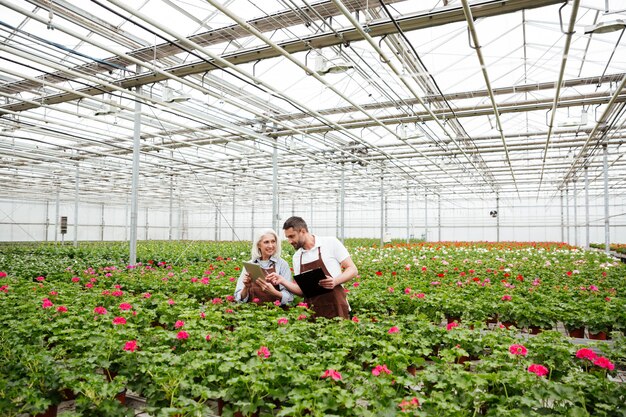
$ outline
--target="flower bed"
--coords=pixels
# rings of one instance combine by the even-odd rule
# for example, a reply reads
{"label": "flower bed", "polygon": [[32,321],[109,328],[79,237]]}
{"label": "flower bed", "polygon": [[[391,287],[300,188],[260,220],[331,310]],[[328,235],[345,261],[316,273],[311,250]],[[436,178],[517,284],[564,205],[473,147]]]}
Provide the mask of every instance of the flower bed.
{"label": "flower bed", "polygon": [[[123,245],[83,245],[79,250],[67,247],[4,247],[0,256],[0,338],[0,409],[3,415],[37,414],[60,402],[68,392],[76,395],[76,412],[85,415],[120,416],[133,414],[115,397],[126,388],[145,397],[149,412],[155,415],[197,415],[218,399],[224,404],[223,414],[298,416],[459,415],[623,415],[626,411],[626,387],[606,378],[626,364],[624,285],[626,268],[599,253],[588,253],[558,244],[467,244],[457,243],[396,245],[380,249],[365,245],[350,249],[361,275],[346,287],[354,315],[353,320],[309,320],[311,313],[304,305],[285,310],[274,305],[235,304],[231,297],[243,258],[247,258],[247,243],[178,243],[148,242],[139,247],[141,265],[131,268],[125,266]],[[557,323],[586,326],[591,330],[611,327],[614,342],[601,344],[591,353],[583,351],[554,329]],[[547,330],[534,337],[522,336],[516,328],[486,331],[488,319],[514,322],[517,328],[537,326]],[[445,317],[455,318],[446,326],[440,325]]]}

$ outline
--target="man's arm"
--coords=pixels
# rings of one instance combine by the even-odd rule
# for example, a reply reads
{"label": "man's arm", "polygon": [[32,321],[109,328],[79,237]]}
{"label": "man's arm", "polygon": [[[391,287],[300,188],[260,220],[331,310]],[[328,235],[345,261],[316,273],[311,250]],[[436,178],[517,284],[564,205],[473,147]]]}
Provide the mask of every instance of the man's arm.
{"label": "man's arm", "polygon": [[349,281],[357,275],[358,270],[351,257],[347,257],[342,261],[340,265],[343,271],[342,273],[335,277],[328,277],[325,279],[319,281],[320,285],[325,288],[331,289],[348,281]]}

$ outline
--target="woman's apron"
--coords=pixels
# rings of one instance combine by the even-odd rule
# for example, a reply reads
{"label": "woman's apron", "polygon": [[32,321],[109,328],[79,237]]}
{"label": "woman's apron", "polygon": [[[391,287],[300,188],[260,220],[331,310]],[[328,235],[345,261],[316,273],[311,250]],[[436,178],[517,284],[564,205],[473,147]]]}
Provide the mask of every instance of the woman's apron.
{"label": "woman's apron", "polygon": [[[344,288],[340,285],[336,285],[331,292],[322,294],[309,298],[305,298],[305,301],[315,313],[315,317],[323,317],[328,318],[341,317],[349,320],[349,308]],[[322,248],[318,247],[318,259],[314,261],[302,264],[302,252],[300,258],[300,274],[317,268],[321,268],[326,276],[331,276],[322,260],[321,249]]]}
{"label": "woman's apron", "polygon": [[[277,297],[272,294],[264,292],[259,284],[255,281],[254,281],[249,291],[249,300],[259,299],[255,303],[261,304],[267,302],[275,302],[276,300],[281,301],[283,296]],[[268,268],[263,270],[265,276],[272,273],[276,271],[274,263]],[[280,288],[275,285],[274,288],[280,292]]]}

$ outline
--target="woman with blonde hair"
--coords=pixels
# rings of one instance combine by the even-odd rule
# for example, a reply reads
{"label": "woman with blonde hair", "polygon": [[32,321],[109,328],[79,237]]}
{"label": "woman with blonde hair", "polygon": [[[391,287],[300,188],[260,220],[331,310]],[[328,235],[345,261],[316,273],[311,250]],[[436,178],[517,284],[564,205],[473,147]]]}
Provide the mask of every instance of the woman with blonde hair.
{"label": "woman with blonde hair", "polygon": [[252,302],[259,303],[280,301],[281,305],[286,305],[292,302],[294,296],[283,284],[273,285],[269,281],[281,278],[287,281],[292,281],[292,276],[290,268],[287,262],[281,258],[281,242],[277,234],[274,230],[268,229],[262,231],[257,234],[251,248],[251,262],[260,265],[265,275],[265,279],[252,280],[245,268],[242,268],[242,272],[238,280],[235,292],[235,299],[240,302]]}

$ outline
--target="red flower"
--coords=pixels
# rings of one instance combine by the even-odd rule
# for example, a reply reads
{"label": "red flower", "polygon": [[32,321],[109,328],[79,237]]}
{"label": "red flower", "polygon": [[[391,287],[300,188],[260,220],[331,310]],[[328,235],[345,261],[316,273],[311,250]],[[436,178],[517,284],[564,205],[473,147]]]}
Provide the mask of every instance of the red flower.
{"label": "red flower", "polygon": [[382,373],[389,374],[393,373],[388,369],[386,365],[378,365],[373,369],[372,368],[372,373],[374,376],[378,376]]}
{"label": "red flower", "polygon": [[211,336],[212,335],[208,334],[205,336],[205,340],[209,341],[211,340]]}
{"label": "red flower", "polygon": [[354,282],[353,285],[354,288],[358,288],[360,284],[359,282]]}
{"label": "red flower", "polygon": [[399,333],[399,328],[395,326],[391,327],[388,331],[389,334],[394,334]]}
{"label": "red flower", "polygon": [[185,331],[179,331],[177,334],[176,338],[179,339],[184,340],[189,338],[189,334]]}
{"label": "red flower", "polygon": [[511,301],[512,297],[509,295],[503,295],[501,299],[503,301]]}
{"label": "red flower", "polygon": [[421,299],[425,298],[425,294],[423,293],[420,293],[416,294],[416,297],[420,299]]}
{"label": "red flower", "polygon": [[130,310],[132,309],[132,305],[128,303],[122,303],[119,305],[119,309],[122,310]]}
{"label": "red flower", "polygon": [[329,377],[337,381],[342,379],[342,375],[337,371],[333,369],[328,369],[322,374],[321,378],[327,378]]}
{"label": "red flower", "polygon": [[278,325],[284,325],[288,324],[288,319],[286,317],[282,317],[277,320]]}
{"label": "red flower", "polygon": [[374,273],[378,276],[382,276],[382,272],[381,271],[377,271]]}
{"label": "red flower", "polygon": [[94,313],[100,315],[108,314],[107,313],[107,309],[101,306],[98,306],[94,308]]}
{"label": "red flower", "polygon": [[224,301],[220,298],[213,298],[212,300],[212,304],[220,304]]}
{"label": "red flower", "polygon": [[63,312],[67,312],[68,311],[67,307],[63,306],[59,306],[57,309],[57,311],[63,313]]}
{"label": "red flower", "polygon": [[448,323],[446,327],[446,330],[449,331],[456,327],[460,326],[459,325],[455,320],[454,322]]}
{"label": "red flower", "polygon": [[261,346],[257,351],[257,354],[260,358],[265,359],[269,358],[271,355],[271,353],[269,349],[265,346]]}
{"label": "red flower", "polygon": [[142,294],[143,298],[149,299],[152,296],[151,293],[147,292]]}
{"label": "red flower", "polygon": [[587,348],[580,348],[576,353],[576,358],[581,359],[586,359],[592,361],[597,358],[597,356],[595,352],[591,349]]}
{"label": "red flower", "polygon": [[177,329],[182,328],[185,324],[185,322],[181,320],[177,320],[175,323],[174,327]]}
{"label": "red flower", "polygon": [[45,309],[52,307],[54,305],[48,298],[44,298],[42,301],[42,308]]}
{"label": "red flower", "polygon": [[594,365],[613,371],[615,367],[614,365],[608,358],[604,357],[598,357],[593,361]]}
{"label": "red flower", "polygon": [[123,317],[115,317],[112,322],[115,325],[125,325],[127,322],[125,318]]}
{"label": "red flower", "polygon": [[528,368],[528,372],[534,373],[539,376],[544,376],[548,374],[549,372],[547,368],[545,366],[537,364],[531,364]]}
{"label": "red flower", "polygon": [[418,408],[420,405],[419,400],[415,397],[414,397],[409,400],[404,400],[397,405],[400,407],[402,412],[409,412],[409,410]]}
{"label": "red flower", "polygon": [[527,355],[527,349],[525,346],[518,344],[514,344],[509,347],[509,352],[514,355],[518,355],[525,356]]}
{"label": "red flower", "polygon": [[127,342],[126,341],[124,348],[123,346],[123,350],[133,352],[137,349],[137,342],[136,340],[132,340]]}
{"label": "red flower", "polygon": [[71,278],[71,281],[74,282],[79,282],[80,280],[80,278],[76,276],[75,276]]}
{"label": "red flower", "polygon": [[571,271],[567,271],[567,276],[572,276],[573,272]]}
{"label": "red flower", "polygon": [[0,271],[0,278],[2,278],[7,277],[7,273],[3,271]]}
{"label": "red flower", "polygon": [[359,323],[360,320],[355,316],[353,316],[351,320],[356,323]]}
{"label": "red flower", "polygon": [[410,294],[412,290],[410,287],[408,287],[404,289],[404,293],[406,294]]}
{"label": "red flower", "polygon": [[38,276],[36,279],[36,280],[41,282],[45,280],[46,279],[42,276]]}
{"label": "red flower", "polygon": [[297,318],[297,320],[305,320],[307,317],[307,315],[305,314],[300,314]]}
{"label": "red flower", "polygon": [[297,307],[301,307],[308,308],[308,304],[304,302],[299,302],[301,303],[298,303]]}
{"label": "red flower", "polygon": [[234,302],[235,300],[234,296],[230,295],[228,295],[227,297],[226,295],[226,300],[229,302]]}

